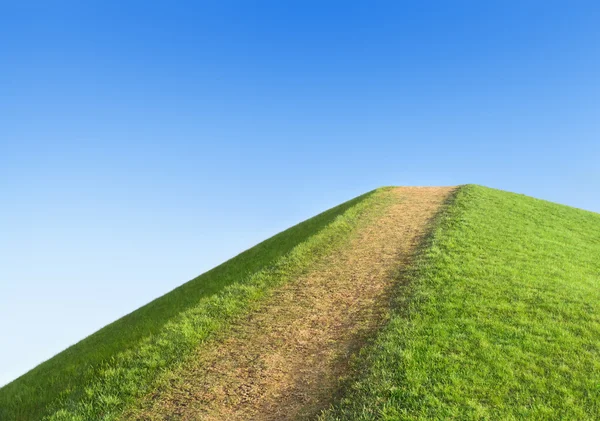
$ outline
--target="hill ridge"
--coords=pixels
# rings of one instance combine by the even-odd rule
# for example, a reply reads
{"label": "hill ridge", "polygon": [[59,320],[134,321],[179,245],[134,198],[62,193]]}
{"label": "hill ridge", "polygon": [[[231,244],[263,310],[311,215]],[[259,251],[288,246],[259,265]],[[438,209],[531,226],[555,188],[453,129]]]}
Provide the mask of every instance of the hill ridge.
{"label": "hill ridge", "polygon": [[[61,353],[0,390],[0,421],[94,421],[185,419],[273,419],[335,421],[462,419],[517,420],[600,419],[600,258],[600,214],[476,185],[466,185],[456,188],[380,188],[323,213],[277,235],[112,324]],[[418,195],[439,194],[421,210]]]}

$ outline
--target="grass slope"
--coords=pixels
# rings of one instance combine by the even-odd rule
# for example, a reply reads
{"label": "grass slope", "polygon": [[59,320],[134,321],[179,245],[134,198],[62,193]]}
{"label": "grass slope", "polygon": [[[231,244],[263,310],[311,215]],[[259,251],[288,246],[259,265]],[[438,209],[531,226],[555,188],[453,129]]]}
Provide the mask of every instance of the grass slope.
{"label": "grass slope", "polygon": [[497,420],[583,420],[600,419],[600,215],[523,196],[476,186],[463,186],[419,257],[408,284],[399,293],[399,302],[390,322],[374,345],[363,353],[360,378],[349,388],[344,399],[322,416],[322,420]]}
{"label": "grass slope", "polygon": [[102,329],[40,365],[11,383],[0,389],[0,420],[20,421],[113,420],[126,404],[150,389],[161,372],[167,370],[200,342],[227,326],[227,321],[241,313],[268,292],[269,288],[285,281],[309,267],[312,262],[344,239],[353,227],[358,214],[369,205],[372,192],[352,200],[293,227],[267,240]]}

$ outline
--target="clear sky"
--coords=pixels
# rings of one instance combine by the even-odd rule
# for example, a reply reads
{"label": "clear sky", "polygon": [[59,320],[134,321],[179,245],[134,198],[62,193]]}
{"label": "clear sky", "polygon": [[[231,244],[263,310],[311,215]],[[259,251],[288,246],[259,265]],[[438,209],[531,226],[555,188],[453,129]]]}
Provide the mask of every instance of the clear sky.
{"label": "clear sky", "polygon": [[600,212],[600,3],[579,1],[501,1],[442,2],[222,1],[193,2],[151,1],[4,1],[0,5],[0,385],[7,382],[99,328],[273,234],[334,205],[381,185],[449,185],[475,183],[517,192]]}

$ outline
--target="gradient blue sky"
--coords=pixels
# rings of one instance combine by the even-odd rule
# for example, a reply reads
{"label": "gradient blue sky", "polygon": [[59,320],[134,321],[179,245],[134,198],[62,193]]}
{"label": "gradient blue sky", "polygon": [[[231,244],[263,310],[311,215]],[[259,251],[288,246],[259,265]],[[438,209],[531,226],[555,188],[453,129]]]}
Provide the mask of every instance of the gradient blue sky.
{"label": "gradient blue sky", "polygon": [[339,2],[323,1],[219,2],[75,1],[21,2],[8,1],[0,3],[0,385],[7,382],[102,326],[282,229],[368,190],[384,185],[449,185],[476,183],[513,191],[600,212],[600,3],[577,1]]}

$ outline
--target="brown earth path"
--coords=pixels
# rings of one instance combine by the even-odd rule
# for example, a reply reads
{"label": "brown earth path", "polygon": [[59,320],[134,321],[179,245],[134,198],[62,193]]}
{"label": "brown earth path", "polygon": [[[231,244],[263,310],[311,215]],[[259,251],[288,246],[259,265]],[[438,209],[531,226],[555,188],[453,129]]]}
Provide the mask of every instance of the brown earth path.
{"label": "brown earth path", "polygon": [[236,420],[297,420],[313,418],[335,398],[342,378],[348,371],[349,356],[356,352],[374,330],[383,323],[390,303],[390,294],[400,268],[409,262],[434,216],[455,189],[444,187],[398,187],[378,192],[388,196],[379,210],[373,210],[346,245],[325,258],[312,270],[298,279],[279,288],[265,305],[235,325],[226,338],[200,350],[174,373],[168,386],[145,399],[141,408],[129,414],[127,419],[148,420]]}

